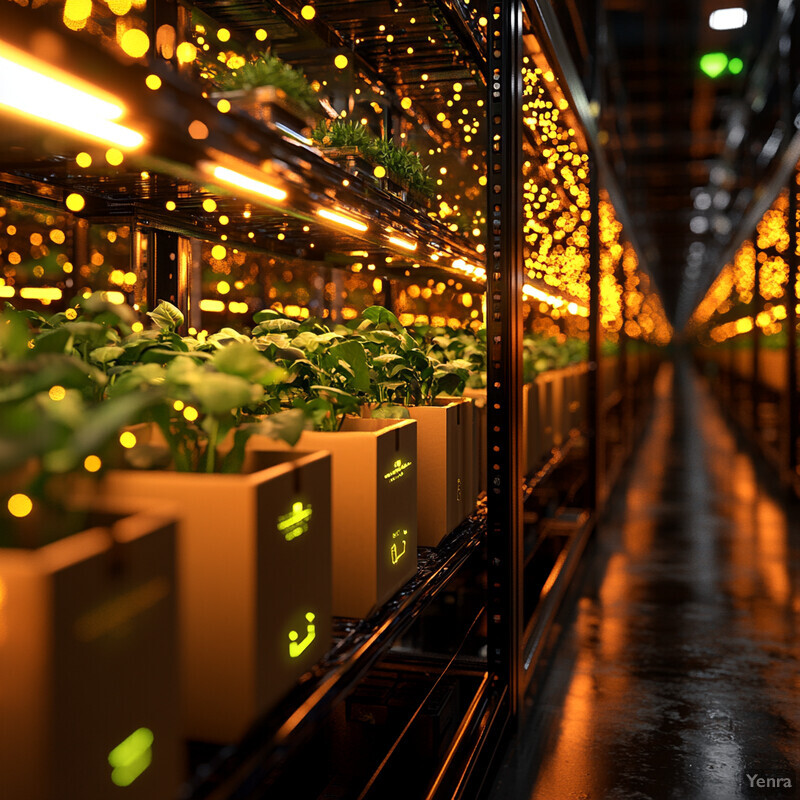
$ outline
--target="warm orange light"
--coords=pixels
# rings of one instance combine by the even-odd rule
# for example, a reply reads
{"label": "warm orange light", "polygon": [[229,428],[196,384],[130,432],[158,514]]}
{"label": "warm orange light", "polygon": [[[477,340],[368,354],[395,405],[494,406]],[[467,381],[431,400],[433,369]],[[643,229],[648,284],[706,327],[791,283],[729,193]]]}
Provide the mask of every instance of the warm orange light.
{"label": "warm orange light", "polygon": [[327,209],[321,208],[316,211],[317,215],[325,219],[341,226],[346,227],[359,232],[366,232],[368,229],[368,225],[338,212],[331,211]]}
{"label": "warm orange light", "polygon": [[33,504],[30,498],[24,494],[19,493],[11,496],[8,501],[7,506],[10,513],[14,516],[20,518],[27,516],[32,510]]}
{"label": "warm orange light", "polygon": [[248,192],[264,197],[274,201],[281,202],[287,198],[287,192],[262,181],[250,177],[222,166],[214,166],[212,170],[213,177],[225,183],[243,189]]}
{"label": "warm orange light", "polygon": [[33,299],[48,303],[52,301],[61,299],[62,295],[62,290],[54,287],[24,287],[20,289],[20,296],[24,299]]}
{"label": "warm orange light", "polygon": [[52,124],[59,128],[128,149],[135,149],[144,142],[144,137],[138,132],[113,122],[124,114],[125,108],[119,100],[73,76],[67,74],[0,41],[0,72],[4,75],[0,87],[0,107]]}
{"label": "warm orange light", "polygon": [[390,243],[409,251],[417,251],[417,243],[406,240],[399,237],[395,235],[391,235],[388,240]]}

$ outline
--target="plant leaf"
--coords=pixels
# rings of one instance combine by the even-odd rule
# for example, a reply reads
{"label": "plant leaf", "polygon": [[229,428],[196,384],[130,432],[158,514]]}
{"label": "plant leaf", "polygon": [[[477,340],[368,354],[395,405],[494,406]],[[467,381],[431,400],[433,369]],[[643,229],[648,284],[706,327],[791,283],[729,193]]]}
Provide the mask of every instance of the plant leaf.
{"label": "plant leaf", "polygon": [[163,331],[173,332],[184,323],[184,316],[180,310],[175,306],[167,301],[161,300],[153,311],[147,313],[157,327]]}

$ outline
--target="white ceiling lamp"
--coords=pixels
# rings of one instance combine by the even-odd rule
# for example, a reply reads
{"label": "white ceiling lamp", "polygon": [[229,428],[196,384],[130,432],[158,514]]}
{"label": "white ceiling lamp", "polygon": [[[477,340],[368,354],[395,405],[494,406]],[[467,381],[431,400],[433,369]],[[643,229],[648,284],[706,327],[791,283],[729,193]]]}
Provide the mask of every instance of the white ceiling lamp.
{"label": "white ceiling lamp", "polygon": [[747,11],[741,7],[734,7],[715,10],[710,14],[709,21],[710,28],[714,30],[732,30],[741,28],[746,25],[748,18]]}

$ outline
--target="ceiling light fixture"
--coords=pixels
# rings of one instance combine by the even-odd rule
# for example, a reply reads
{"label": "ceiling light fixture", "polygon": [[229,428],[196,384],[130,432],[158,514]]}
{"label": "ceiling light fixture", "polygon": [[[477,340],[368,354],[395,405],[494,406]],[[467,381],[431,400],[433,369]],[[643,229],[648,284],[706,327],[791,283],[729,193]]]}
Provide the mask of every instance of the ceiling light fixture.
{"label": "ceiling light fixture", "polygon": [[739,29],[745,26],[748,20],[748,15],[746,10],[741,7],[734,7],[715,10],[711,13],[709,19],[709,25],[712,30],[730,30]]}

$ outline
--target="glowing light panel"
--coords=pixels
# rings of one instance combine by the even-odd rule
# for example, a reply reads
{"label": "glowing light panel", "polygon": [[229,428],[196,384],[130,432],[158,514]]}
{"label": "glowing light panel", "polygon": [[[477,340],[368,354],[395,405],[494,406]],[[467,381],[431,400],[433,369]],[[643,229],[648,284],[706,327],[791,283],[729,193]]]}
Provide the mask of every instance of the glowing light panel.
{"label": "glowing light panel", "polygon": [[718,30],[729,30],[738,29],[744,27],[748,20],[748,15],[746,9],[739,7],[734,7],[730,8],[718,9],[709,14],[709,25],[711,29]]}

